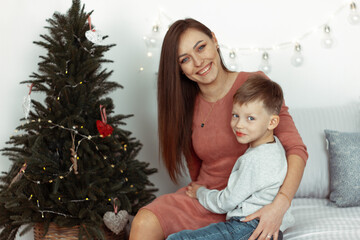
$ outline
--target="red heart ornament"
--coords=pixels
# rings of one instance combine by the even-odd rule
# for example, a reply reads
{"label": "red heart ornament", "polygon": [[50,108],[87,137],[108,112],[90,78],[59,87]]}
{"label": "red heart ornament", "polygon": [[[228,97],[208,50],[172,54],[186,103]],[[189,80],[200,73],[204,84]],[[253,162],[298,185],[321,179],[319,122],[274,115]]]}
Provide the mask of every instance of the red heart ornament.
{"label": "red heart ornament", "polygon": [[109,124],[106,124],[103,122],[99,120],[97,120],[96,123],[98,131],[102,137],[106,137],[112,134],[113,130],[113,126],[112,128]]}

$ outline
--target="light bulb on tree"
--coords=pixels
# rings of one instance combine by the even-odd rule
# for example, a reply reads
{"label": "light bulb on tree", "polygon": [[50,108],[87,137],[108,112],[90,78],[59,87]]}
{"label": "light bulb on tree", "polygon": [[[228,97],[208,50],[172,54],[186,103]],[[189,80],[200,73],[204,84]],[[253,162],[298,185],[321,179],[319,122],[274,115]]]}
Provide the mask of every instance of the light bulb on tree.
{"label": "light bulb on tree", "polygon": [[334,40],[331,35],[331,30],[329,26],[327,25],[325,25],[324,28],[324,35],[321,41],[321,43],[323,47],[328,49],[332,47],[334,44]]}
{"label": "light bulb on tree", "polygon": [[304,61],[304,58],[302,54],[301,53],[301,45],[298,43],[295,44],[294,53],[291,59],[291,62],[293,66],[298,67],[302,65]]}
{"label": "light bulb on tree", "polygon": [[352,2],[350,5],[350,13],[348,17],[348,20],[350,24],[354,25],[358,25],[360,22],[360,15],[358,11],[357,12],[357,8],[355,2]]}
{"label": "light bulb on tree", "polygon": [[261,63],[259,67],[260,70],[267,74],[271,72],[271,67],[269,63],[269,56],[267,52],[264,52],[262,55],[262,59]]}

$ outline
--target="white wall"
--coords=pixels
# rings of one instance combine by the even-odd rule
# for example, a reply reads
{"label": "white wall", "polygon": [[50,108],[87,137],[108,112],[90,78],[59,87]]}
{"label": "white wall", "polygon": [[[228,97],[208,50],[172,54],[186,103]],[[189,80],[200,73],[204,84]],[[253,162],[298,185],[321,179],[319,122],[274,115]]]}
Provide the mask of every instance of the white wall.
{"label": "white wall", "polygon": [[[350,1],[330,0],[304,0],[300,1],[286,0],[257,0],[249,1],[227,0],[220,1],[198,0],[169,1],[165,0],[140,1],[110,0],[99,1],[95,0],[82,0],[86,5],[86,11],[95,10],[92,16],[92,20],[97,29],[110,36],[105,42],[118,44],[105,56],[115,61],[107,68],[115,70],[111,80],[116,81],[123,85],[124,89],[111,94],[116,106],[116,113],[132,113],[136,115],[127,121],[127,127],[144,145],[138,158],[143,161],[147,161],[160,172],[150,178],[160,190],[158,194],[174,191],[177,187],[171,184],[164,167],[159,162],[157,138],[156,81],[156,60],[147,57],[143,37],[151,32],[152,27],[160,16],[162,27],[179,18],[192,17],[203,22],[214,31],[220,43],[231,48],[270,47],[277,44],[290,41],[325,23],[339,8]],[[352,26],[346,20],[350,8],[347,6],[329,21],[337,45],[331,49],[325,49],[320,46],[322,31],[312,33],[301,42],[305,59],[303,66],[296,68],[290,64],[290,58],[293,52],[293,47],[277,50],[269,51],[273,71],[268,75],[283,86],[287,103],[291,107],[324,106],[344,103],[359,100],[360,94],[359,60],[360,54],[360,25]],[[71,6],[71,0],[0,0],[0,21],[1,25],[0,50],[0,109],[1,113],[0,148],[4,147],[6,142],[19,124],[19,119],[23,117],[22,106],[23,97],[27,94],[28,88],[18,83],[27,79],[31,73],[37,71],[38,56],[44,54],[44,50],[31,42],[40,40],[39,34],[45,33],[46,19],[51,17],[54,11],[64,12]],[[238,53],[243,71],[257,71],[262,52],[247,51]],[[0,171],[8,170],[9,161],[0,156]],[[29,234],[21,239],[32,239]],[[140,72],[139,67],[144,67],[144,71]],[[33,98],[39,97],[33,94]]]}

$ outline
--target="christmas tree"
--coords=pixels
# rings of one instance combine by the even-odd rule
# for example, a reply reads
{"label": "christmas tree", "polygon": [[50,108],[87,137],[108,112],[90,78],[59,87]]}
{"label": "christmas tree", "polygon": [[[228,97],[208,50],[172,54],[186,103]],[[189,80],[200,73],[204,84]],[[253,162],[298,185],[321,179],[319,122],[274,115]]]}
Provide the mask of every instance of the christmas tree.
{"label": "christmas tree", "polygon": [[[17,128],[19,134],[11,137],[2,151],[7,160],[11,160],[12,164],[8,172],[3,172],[0,179],[0,239],[14,239],[20,227],[25,226],[23,232],[30,230],[35,223],[43,223],[46,230],[51,222],[64,227],[79,226],[79,237],[104,239],[104,214],[121,210],[133,216],[142,207],[155,198],[153,184],[148,180],[148,176],[157,170],[149,167],[149,163],[138,161],[136,157],[142,146],[140,142],[131,136],[131,132],[120,128],[119,125],[126,125],[123,121],[133,115],[112,115],[114,108],[113,100],[105,95],[118,88],[123,88],[118,83],[107,80],[113,72],[102,68],[100,64],[113,62],[104,58],[104,53],[114,46],[98,44],[105,38],[95,31],[90,22],[91,13],[86,13],[79,0],[73,0],[72,6],[65,15],[55,12],[52,18],[48,19],[47,34],[41,35],[42,41],[33,42],[47,50],[46,56],[41,56],[38,71],[30,75],[30,79],[21,83],[30,84],[30,90],[24,101],[25,117]],[[46,94],[43,103],[31,99],[31,90]]]}

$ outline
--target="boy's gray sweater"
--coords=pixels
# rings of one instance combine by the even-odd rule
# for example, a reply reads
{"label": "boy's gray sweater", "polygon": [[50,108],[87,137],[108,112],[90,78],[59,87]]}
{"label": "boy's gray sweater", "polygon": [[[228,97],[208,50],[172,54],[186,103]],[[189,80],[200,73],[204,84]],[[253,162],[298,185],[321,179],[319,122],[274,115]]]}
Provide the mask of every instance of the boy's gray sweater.
{"label": "boy's gray sweater", "polygon": [[[197,191],[197,197],[202,205],[211,212],[222,214],[227,213],[227,219],[237,216],[246,216],[255,212],[266,205],[272,203],[282,184],[287,172],[287,162],[285,152],[279,139],[275,136],[275,142],[260,145],[254,148],[250,148],[238,159],[233,168],[229,178],[227,187],[221,191],[217,190],[211,190],[201,186]],[[284,230],[294,224],[294,218],[288,210],[284,216],[280,230]]]}

